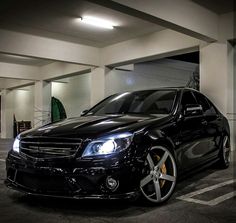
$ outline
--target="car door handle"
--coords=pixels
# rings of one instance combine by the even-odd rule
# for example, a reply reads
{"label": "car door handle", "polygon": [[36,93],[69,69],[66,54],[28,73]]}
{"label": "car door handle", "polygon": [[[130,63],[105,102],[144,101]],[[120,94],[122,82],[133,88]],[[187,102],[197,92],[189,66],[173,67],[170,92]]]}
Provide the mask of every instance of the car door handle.
{"label": "car door handle", "polygon": [[205,120],[201,120],[201,124],[203,125],[207,125],[209,123]]}

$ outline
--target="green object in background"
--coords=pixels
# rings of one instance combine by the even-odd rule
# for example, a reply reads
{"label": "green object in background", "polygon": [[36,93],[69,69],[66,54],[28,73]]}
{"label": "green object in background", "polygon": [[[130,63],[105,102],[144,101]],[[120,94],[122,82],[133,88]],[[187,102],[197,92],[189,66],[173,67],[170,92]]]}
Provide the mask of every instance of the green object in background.
{"label": "green object in background", "polygon": [[51,121],[54,122],[59,121],[63,119],[67,118],[66,112],[64,107],[60,100],[54,97],[52,97],[51,102]]}

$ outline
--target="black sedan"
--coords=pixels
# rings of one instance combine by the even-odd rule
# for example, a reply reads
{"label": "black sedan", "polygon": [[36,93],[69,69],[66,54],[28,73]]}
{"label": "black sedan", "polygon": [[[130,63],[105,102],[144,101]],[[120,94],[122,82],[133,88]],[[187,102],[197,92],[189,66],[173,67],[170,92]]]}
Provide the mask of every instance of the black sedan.
{"label": "black sedan", "polygon": [[208,98],[197,91],[186,88],[163,88],[163,89],[128,92],[113,95],[100,102],[91,109],[86,111],[78,118],[71,118],[22,133],[16,138],[12,149],[9,153],[6,162],[7,178],[5,183],[8,187],[31,195],[60,197],[105,199],[136,198],[142,195],[150,202],[161,203],[169,199],[173,192],[178,178],[217,162],[221,167],[225,168],[229,166],[230,158],[230,132],[227,119],[221,114]]}

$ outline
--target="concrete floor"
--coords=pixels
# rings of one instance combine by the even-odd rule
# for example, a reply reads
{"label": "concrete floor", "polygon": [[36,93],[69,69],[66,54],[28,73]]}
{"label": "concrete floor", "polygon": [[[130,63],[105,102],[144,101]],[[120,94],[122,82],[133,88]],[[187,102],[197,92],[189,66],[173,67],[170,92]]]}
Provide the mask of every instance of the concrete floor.
{"label": "concrete floor", "polygon": [[[220,170],[215,167],[212,167],[178,183],[174,196],[165,205],[152,207],[145,205],[141,202],[132,203],[125,201],[116,201],[70,200],[42,198],[33,199],[20,193],[7,189],[3,184],[5,177],[5,164],[4,160],[12,142],[8,140],[0,140],[0,223],[23,222],[45,223],[48,222],[53,223],[70,222],[85,223],[120,222],[156,222],[166,223],[173,222],[189,222],[193,223],[218,222],[236,222],[236,197],[228,199],[214,206],[206,205],[179,200],[178,197],[194,191],[234,179],[235,177],[234,173],[235,163],[231,164],[230,168],[226,170]],[[192,197],[202,201],[208,201],[236,190],[235,183],[232,183],[225,186]]]}

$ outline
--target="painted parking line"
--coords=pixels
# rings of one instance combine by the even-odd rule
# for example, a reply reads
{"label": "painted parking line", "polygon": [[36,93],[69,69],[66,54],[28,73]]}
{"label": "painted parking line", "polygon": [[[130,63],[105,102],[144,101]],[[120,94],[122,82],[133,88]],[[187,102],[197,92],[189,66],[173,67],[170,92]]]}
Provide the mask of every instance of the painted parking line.
{"label": "painted parking line", "polygon": [[225,182],[224,182],[211,186],[195,191],[181,196],[177,197],[177,199],[189,202],[191,202],[199,204],[207,205],[212,206],[216,205],[235,196],[236,195],[236,191],[231,192],[208,201],[205,201],[193,198],[194,196],[202,194],[206,192],[211,191],[224,186],[234,183],[234,180],[229,180]]}
{"label": "painted parking line", "polygon": [[0,159],[0,162],[5,162],[5,159]]}

